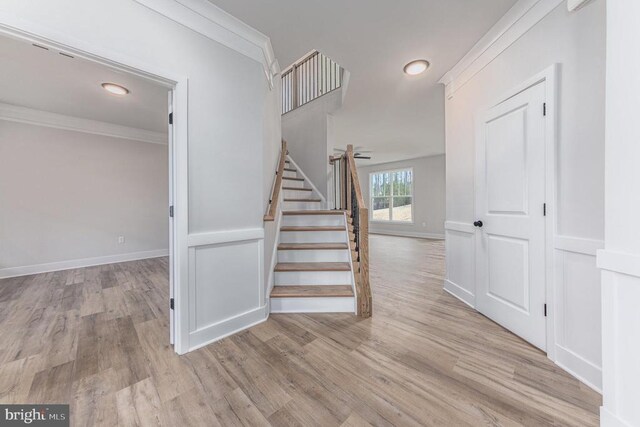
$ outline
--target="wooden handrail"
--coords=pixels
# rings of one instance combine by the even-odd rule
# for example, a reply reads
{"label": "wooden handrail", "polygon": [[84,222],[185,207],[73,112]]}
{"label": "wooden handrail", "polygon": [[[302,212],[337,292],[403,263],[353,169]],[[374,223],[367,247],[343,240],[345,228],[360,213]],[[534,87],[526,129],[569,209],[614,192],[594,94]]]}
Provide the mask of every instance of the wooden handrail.
{"label": "wooden handrail", "polygon": [[[356,282],[357,312],[359,317],[372,317],[372,296],[369,277],[369,210],[364,200],[361,189],[352,145],[348,145],[345,153],[340,163],[341,173],[345,180],[340,182],[341,206],[346,209],[351,218],[354,228],[354,240],[350,240],[350,245],[357,255],[357,259],[353,260],[354,270],[354,275]],[[330,162],[339,159],[331,157]]]}
{"label": "wooden handrail", "polygon": [[274,184],[271,197],[269,201],[267,212],[263,219],[265,221],[274,221],[277,213],[277,208],[280,196],[287,154],[288,154],[286,141],[282,140],[282,147],[278,167]]}

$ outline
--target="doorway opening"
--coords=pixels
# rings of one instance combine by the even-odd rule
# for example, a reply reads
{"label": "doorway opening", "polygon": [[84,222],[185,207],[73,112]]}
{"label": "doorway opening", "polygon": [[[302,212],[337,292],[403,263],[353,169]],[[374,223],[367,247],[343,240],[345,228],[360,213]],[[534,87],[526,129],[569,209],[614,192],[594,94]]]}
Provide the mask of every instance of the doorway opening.
{"label": "doorway opening", "polygon": [[176,158],[172,119],[175,103],[174,82],[148,76],[45,41],[5,31],[0,40],[3,74],[0,84],[0,203],[4,207],[0,230],[0,279],[16,288],[30,280],[39,282],[38,292],[52,295],[52,304],[59,303],[64,312],[73,311],[81,318],[88,316],[108,320],[128,318],[134,323],[162,317],[168,326],[166,339],[173,344],[175,340],[174,303],[176,230],[173,212],[176,190]]}

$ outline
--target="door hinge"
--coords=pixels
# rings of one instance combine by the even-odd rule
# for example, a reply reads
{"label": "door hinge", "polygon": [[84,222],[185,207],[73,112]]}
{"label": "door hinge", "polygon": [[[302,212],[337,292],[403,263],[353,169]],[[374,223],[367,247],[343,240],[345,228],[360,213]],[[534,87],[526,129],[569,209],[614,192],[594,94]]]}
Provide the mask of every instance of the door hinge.
{"label": "door hinge", "polygon": [[174,206],[170,206],[169,209],[169,217],[173,218],[174,216]]}
{"label": "door hinge", "polygon": [[544,316],[547,317],[547,305],[545,302],[544,307]]}
{"label": "door hinge", "polygon": [[173,123],[173,112],[169,113],[169,124],[172,125]]}
{"label": "door hinge", "polygon": [[547,210],[546,203],[544,203],[543,206],[543,216],[546,216],[547,214]]}
{"label": "door hinge", "polygon": [[174,310],[174,298],[170,298],[170,309],[173,310]]}
{"label": "door hinge", "polygon": [[543,103],[543,116],[546,116],[547,114],[547,107],[546,103]]}

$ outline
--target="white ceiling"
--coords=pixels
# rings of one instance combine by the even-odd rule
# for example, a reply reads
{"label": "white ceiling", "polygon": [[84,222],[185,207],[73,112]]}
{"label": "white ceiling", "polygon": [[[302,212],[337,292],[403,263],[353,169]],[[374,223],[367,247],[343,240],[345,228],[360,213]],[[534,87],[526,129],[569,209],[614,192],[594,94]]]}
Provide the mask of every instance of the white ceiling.
{"label": "white ceiling", "polygon": [[[167,116],[168,90],[141,77],[117,71],[108,67],[82,59],[65,57],[57,51],[38,48],[24,41],[0,36],[0,102],[61,114],[163,133],[167,132]],[[102,82],[114,82],[130,89],[130,94],[121,97],[110,94],[101,87]]]}
{"label": "white ceiling", "polygon": [[[443,88],[436,83],[506,12],[517,0],[348,0],[301,1],[297,0],[210,0],[216,5],[270,37],[276,55],[283,69],[312,49],[320,50],[351,72],[351,79],[343,108],[335,113],[336,137],[342,147],[348,143],[374,150],[373,159],[369,163],[379,163],[421,156],[444,153],[444,121]],[[415,77],[404,75],[402,68],[408,62],[419,57],[429,60],[433,65],[425,74]]]}

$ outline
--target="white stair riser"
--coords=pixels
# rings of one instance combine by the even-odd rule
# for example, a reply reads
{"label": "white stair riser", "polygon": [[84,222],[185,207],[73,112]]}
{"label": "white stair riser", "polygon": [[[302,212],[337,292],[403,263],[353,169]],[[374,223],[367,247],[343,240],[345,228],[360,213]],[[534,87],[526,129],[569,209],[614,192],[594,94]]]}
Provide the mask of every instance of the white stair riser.
{"label": "white stair riser", "polygon": [[278,250],[278,262],[283,262],[287,263],[292,262],[349,262],[349,254],[348,250]]}
{"label": "white stair riser", "polygon": [[285,189],[284,192],[284,197],[287,198],[309,198],[316,197],[313,191],[291,190]]}
{"label": "white stair riser", "polygon": [[286,179],[281,182],[283,182],[283,186],[287,187],[304,188],[305,184],[305,182],[304,181],[292,180],[288,180]]}
{"label": "white stair riser", "polygon": [[282,221],[282,225],[287,226],[345,226],[345,220],[343,216],[335,215],[283,215]]}
{"label": "white stair riser", "polygon": [[296,231],[292,232],[284,231],[280,231],[280,243],[320,243],[347,242],[346,231]]}
{"label": "white stair riser", "polygon": [[283,204],[283,210],[318,210],[322,209],[322,202],[294,202],[284,201]]}
{"label": "white stair riser", "polygon": [[349,297],[331,298],[323,297],[312,298],[271,298],[270,303],[270,313],[331,313],[342,312],[355,313],[355,297]]}
{"label": "white stair riser", "polygon": [[285,272],[275,272],[274,284],[278,286],[315,285],[342,285],[351,283],[351,271],[314,271],[292,272],[289,271]]}
{"label": "white stair riser", "polygon": [[283,176],[283,177],[287,177],[294,178],[298,177],[297,174],[297,172],[287,171],[285,169]]}

